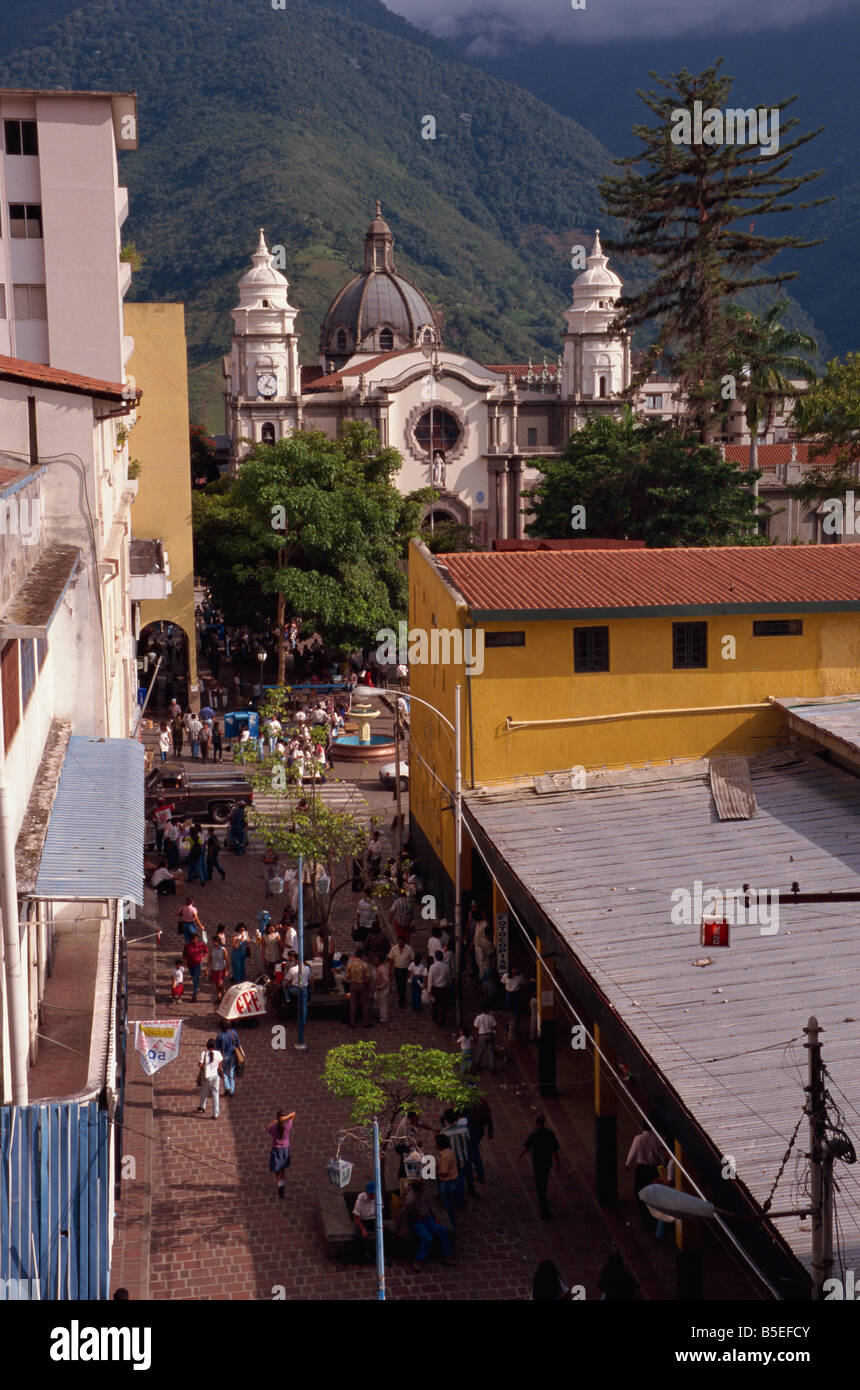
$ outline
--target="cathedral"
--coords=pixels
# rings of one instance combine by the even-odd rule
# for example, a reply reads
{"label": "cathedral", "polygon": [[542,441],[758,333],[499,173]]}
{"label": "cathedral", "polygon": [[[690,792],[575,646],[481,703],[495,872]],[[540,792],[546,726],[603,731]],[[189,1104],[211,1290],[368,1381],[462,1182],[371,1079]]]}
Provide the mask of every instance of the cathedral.
{"label": "cathedral", "polygon": [[[484,364],[444,347],[434,310],[418,287],[396,272],[393,234],[378,204],[364,239],[364,268],[333,299],[322,326],[319,365],[300,365],[295,307],[289,303],[287,278],[276,268],[262,230],[250,270],[240,279],[230,354],[224,359],[226,423],[233,472],[254,443],[275,441],[301,429],[317,429],[335,438],[344,422],[361,419],[374,425],[383,445],[395,447],[404,459],[397,483],[403,494],[432,485],[439,495],[425,518],[430,525],[450,520],[473,527],[477,544],[524,536],[521,492],[538,480],[540,459],[561,455],[569,437],[591,414],[618,414],[633,371],[629,336],[612,328],[623,283],[609,267],[597,231],[586,266],[574,282],[557,362]],[[672,418],[681,406],[674,382],[655,376],[637,394],[633,407],[643,417]],[[726,440],[743,442],[744,420],[738,409]]]}

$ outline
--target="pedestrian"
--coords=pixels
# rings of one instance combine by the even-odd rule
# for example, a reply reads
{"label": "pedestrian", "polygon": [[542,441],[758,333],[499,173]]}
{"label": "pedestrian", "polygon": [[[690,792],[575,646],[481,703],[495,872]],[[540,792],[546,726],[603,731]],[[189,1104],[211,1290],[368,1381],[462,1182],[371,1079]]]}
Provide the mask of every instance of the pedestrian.
{"label": "pedestrian", "polygon": [[203,723],[196,714],[192,715],[187,725],[187,730],[191,746],[191,755],[192,759],[198,759],[200,752],[200,739]]}
{"label": "pedestrian", "polygon": [[196,1113],[205,1113],[207,1103],[211,1094],[213,1100],[214,1117],[217,1121],[220,1111],[220,1083],[223,1073],[221,1052],[217,1050],[214,1038],[209,1038],[201,1055],[198,1076],[198,1083],[202,1088],[201,1100]]}
{"label": "pedestrian", "polygon": [[404,893],[395,898],[389,910],[389,919],[395,934],[404,937],[408,942],[412,926],[414,907],[414,901]]}
{"label": "pedestrian", "polygon": [[501,976],[501,982],[506,992],[505,1005],[506,1009],[511,1015],[508,1032],[509,1041],[513,1042],[517,1040],[519,1032],[519,1022],[526,983],[525,977],[518,967],[514,966]]}
{"label": "pedestrian", "polygon": [[369,1262],[373,1260],[376,1226],[376,1194],[375,1182],[371,1181],[365,1185],[365,1190],[357,1195],[353,1208],[353,1219],[357,1228],[357,1236],[362,1257]]}
{"label": "pedestrian", "polygon": [[158,739],[158,744],[161,762],[166,763],[171,747],[171,735],[167,721],[161,721]]}
{"label": "pedestrian", "polygon": [[230,829],[228,837],[228,846],[238,855],[244,855],[247,835],[246,824],[246,808],[244,802],[238,802],[233,808],[230,815]]}
{"label": "pedestrian", "polygon": [[168,867],[172,874],[179,866],[180,860],[180,849],[181,831],[179,826],[171,820],[167,824],[164,830],[163,845]]}
{"label": "pedestrian", "polygon": [[461,1076],[465,1076],[472,1071],[473,1056],[472,1035],[467,1033],[461,1026],[458,1030],[457,1041],[457,1045],[460,1055],[460,1068]]}
{"label": "pedestrian", "polygon": [[411,1189],[399,1211],[395,1229],[400,1233],[407,1227],[419,1240],[418,1252],[413,1267],[417,1272],[422,1271],[433,1244],[433,1238],[438,1239],[442,1253],[442,1263],[452,1266],[456,1263],[451,1257],[450,1239],[446,1228],[436,1220],[429,1194],[422,1180],[416,1179],[411,1182]]}
{"label": "pedestrian", "polygon": [[355,1028],[357,1016],[360,1010],[365,1027],[371,1026],[368,1011],[368,995],[372,979],[372,972],[364,957],[364,953],[362,947],[357,947],[354,955],[346,967],[345,977],[349,985],[350,1010],[349,1027]]}
{"label": "pedestrian", "polygon": [[383,852],[383,846],[379,830],[375,829],[369,839],[366,854],[368,875],[371,880],[379,879]]}
{"label": "pedestrian", "polygon": [[227,875],[221,866],[219,857],[221,845],[213,827],[209,829],[205,845],[205,859],[207,880],[211,880],[216,869],[219,873],[223,882]]}
{"label": "pedestrian", "polygon": [[378,961],[375,967],[375,980],[374,989],[377,1014],[380,1022],[384,1023],[388,1022],[388,1000],[390,984],[390,976],[387,960],[383,959]]}
{"label": "pedestrian", "polygon": [[208,755],[212,737],[212,730],[210,721],[204,720],[201,725],[200,736],[200,746],[201,758],[204,763],[208,760]]}
{"label": "pedestrian", "polygon": [[407,973],[410,981],[411,995],[411,1007],[416,1013],[420,1013],[422,1002],[422,997],[424,990],[428,971],[427,966],[423,961],[420,953],[416,953],[414,959],[407,969]]}
{"label": "pedestrian", "polygon": [[202,965],[207,955],[207,948],[199,935],[196,931],[184,949],[183,958],[191,976],[192,988],[192,997],[191,1002],[197,1002]]}
{"label": "pedestrian", "polygon": [[436,1164],[436,1173],[439,1197],[444,1210],[448,1213],[452,1226],[456,1226],[455,1207],[455,1200],[458,1184],[458,1166],[450,1138],[443,1133],[439,1133],[435,1140],[438,1153]]}
{"label": "pedestrian", "polygon": [[169,705],[168,712],[171,724],[175,720],[178,715],[181,719],[181,707],[175,698],[171,698]]}
{"label": "pedestrian", "polygon": [[157,852],[162,852],[165,831],[167,826],[172,821],[173,804],[162,796],[157,803],[153,815],[155,826],[156,848]]}
{"label": "pedestrian", "polygon": [[296,1001],[297,1011],[301,1008],[301,1017],[303,1025],[307,1021],[308,1000],[311,972],[310,963],[306,961],[303,965],[300,973],[298,955],[291,952],[290,961],[290,967],[286,973],[284,990],[288,997]]}
{"label": "pedestrian", "polygon": [[240,1048],[238,1032],[226,1021],[215,1039],[215,1048],[222,1053],[222,1070],[225,1095],[235,1095],[235,1071],[238,1059],[236,1050]]}
{"label": "pedestrian", "polygon": [[464,1114],[455,1114],[454,1109],[448,1108],[439,1121],[444,1127],[441,1132],[450,1139],[457,1166],[457,1178],[456,1205],[463,1210],[465,1206],[465,1197],[467,1188],[470,1196],[477,1200],[479,1196],[476,1191],[473,1167],[469,1154],[469,1126],[468,1117]]}
{"label": "pedestrian", "polygon": [[535,1119],[535,1128],[525,1141],[519,1158],[531,1153],[533,1172],[541,1217],[545,1220],[551,1219],[547,1194],[548,1182],[553,1163],[558,1170],[560,1148],[554,1132],[546,1126],[546,1116],[539,1113]]}
{"label": "pedestrian", "polygon": [[363,944],[367,959],[381,959],[386,956],[389,945],[389,941],[382,929],[378,916],[374,916],[370,932],[366,940]]}
{"label": "pedestrian", "polygon": [[401,934],[388,953],[388,959],[393,969],[395,984],[399,1007],[405,1007],[408,978],[408,968],[415,958],[415,953]]}
{"label": "pedestrian", "polygon": [[497,1024],[493,1014],[484,1009],[474,1018],[473,1029],[477,1040],[474,1064],[476,1072],[480,1070],[482,1061],[485,1054],[489,1056],[489,1068],[491,1072],[495,1072],[495,1031]]}
{"label": "pedestrian", "polygon": [[597,1286],[601,1291],[601,1301],[630,1301],[635,1299],[638,1284],[634,1277],[629,1273],[619,1252],[614,1251],[609,1257],[598,1278]]}
{"label": "pedestrian", "polygon": [[451,982],[451,975],[449,967],[443,959],[442,950],[435,952],[435,959],[428,971],[428,980],[427,987],[430,994],[431,1004],[431,1015],[433,1022],[443,1027],[446,1023]]}
{"label": "pedestrian", "polygon": [[[641,1189],[657,1181],[659,1164],[666,1163],[668,1157],[665,1145],[650,1126],[645,1126],[632,1142],[625,1165],[628,1170],[635,1166],[634,1177],[634,1194],[637,1198]],[[654,1223],[645,1203],[639,1202],[641,1222],[646,1229],[651,1229]]]}
{"label": "pedestrian", "polygon": [[178,930],[183,937],[186,945],[191,941],[195,934],[199,933],[202,939],[205,933],[194,899],[189,895],[177,914]]}
{"label": "pedestrian", "polygon": [[213,761],[221,764],[223,757],[223,743],[219,720],[214,720],[212,726],[212,739]]}
{"label": "pedestrian", "polygon": [[352,934],[353,941],[363,945],[371,931],[376,913],[372,899],[367,892],[363,892],[356,909],[356,919]]}
{"label": "pedestrian", "polygon": [[156,890],[158,896],[175,895],[176,891],[176,881],[167,866],[166,856],[161,855],[157,868],[153,872],[150,879],[150,886]]}
{"label": "pedestrian", "polygon": [[418,1111],[413,1108],[398,1114],[391,1136],[395,1152],[399,1158],[398,1178],[403,1178],[405,1174],[405,1157],[419,1147],[417,1130],[422,1129],[432,1133],[431,1127],[422,1122]]}
{"label": "pedestrian", "polygon": [[489,1103],[482,1097],[470,1103],[467,1108],[468,1134],[469,1138],[468,1149],[468,1156],[473,1169],[475,1180],[482,1184],[486,1181],[480,1145],[484,1137],[493,1140],[493,1122]]}
{"label": "pedestrian", "polygon": [[274,923],[270,919],[259,939],[259,943],[263,960],[264,972],[273,978],[281,963],[283,954],[281,937]]}
{"label": "pedestrian", "polygon": [[177,713],[173,720],[172,727],[172,736],[174,757],[181,759],[185,732],[185,727],[181,713]]}
{"label": "pedestrian", "polygon": [[233,935],[231,945],[230,962],[232,979],[234,984],[244,983],[246,979],[246,974],[249,943],[248,933],[243,923],[239,923]]}
{"label": "pedestrian", "polygon": [[171,999],[173,1003],[181,1003],[184,991],[184,966],[181,958],[174,959],[174,968],[172,973],[171,992]]}
{"label": "pedestrian", "polygon": [[187,862],[187,882],[192,882],[195,878],[199,879],[201,886],[205,886],[207,881],[206,860],[206,853],[202,836],[202,827],[196,822],[192,827]]}
{"label": "pedestrian", "polygon": [[538,1267],[533,1278],[532,1293],[532,1301],[572,1301],[572,1291],[564,1282],[557,1267],[553,1261],[544,1259]]}
{"label": "pedestrian", "polygon": [[284,1199],[284,1172],[291,1162],[291,1132],[296,1112],[287,1113],[281,1109],[273,1122],[266,1127],[266,1131],[272,1139],[272,1145],[269,1160],[269,1171],[276,1176],[278,1197]]}
{"label": "pedestrian", "polygon": [[215,991],[216,1006],[224,996],[227,962],[227,955],[223,933],[223,927],[219,924],[209,951],[209,970],[210,980]]}

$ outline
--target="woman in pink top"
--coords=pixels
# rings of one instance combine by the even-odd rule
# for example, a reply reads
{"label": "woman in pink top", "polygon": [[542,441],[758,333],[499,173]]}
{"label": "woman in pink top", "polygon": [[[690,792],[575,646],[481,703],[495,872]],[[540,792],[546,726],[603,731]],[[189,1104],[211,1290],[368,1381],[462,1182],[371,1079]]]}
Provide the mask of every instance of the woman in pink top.
{"label": "woman in pink top", "polygon": [[275,1121],[266,1127],[266,1132],[271,1136],[272,1144],[269,1161],[269,1171],[276,1175],[279,1199],[284,1197],[284,1184],[283,1173],[290,1164],[290,1138],[295,1112],[279,1111]]}

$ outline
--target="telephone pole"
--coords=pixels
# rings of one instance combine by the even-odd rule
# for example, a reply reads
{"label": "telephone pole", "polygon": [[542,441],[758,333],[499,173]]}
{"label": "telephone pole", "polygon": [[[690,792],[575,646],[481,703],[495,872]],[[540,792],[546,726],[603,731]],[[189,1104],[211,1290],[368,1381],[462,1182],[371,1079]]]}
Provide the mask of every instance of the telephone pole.
{"label": "telephone pole", "polygon": [[812,1295],[814,1300],[822,1300],[824,1282],[831,1277],[833,1261],[833,1153],[827,1138],[827,1111],[819,1023],[813,1015],[804,1029],[807,1039],[804,1045],[808,1051],[808,1106],[811,1168],[810,1199],[812,1222]]}

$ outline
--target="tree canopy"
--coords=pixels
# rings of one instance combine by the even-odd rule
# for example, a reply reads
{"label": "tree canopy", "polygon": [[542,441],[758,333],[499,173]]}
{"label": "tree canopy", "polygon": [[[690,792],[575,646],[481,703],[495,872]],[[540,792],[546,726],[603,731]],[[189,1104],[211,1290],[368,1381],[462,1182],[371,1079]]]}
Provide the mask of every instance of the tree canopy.
{"label": "tree canopy", "polygon": [[[824,375],[812,385],[809,391],[795,402],[792,423],[803,436],[815,440],[810,455],[811,464],[802,483],[790,490],[791,494],[807,504],[853,487],[856,482],[860,460],[860,353],[848,353],[845,360],[833,359],[827,365]],[[836,456],[827,463],[821,461],[823,455],[832,453]]]}
{"label": "tree canopy", "polygon": [[452,1108],[465,1108],[474,1103],[478,1094],[474,1084],[469,1084],[461,1077],[459,1056],[436,1049],[427,1049],[415,1044],[404,1044],[397,1051],[380,1053],[374,1040],[332,1047],[327,1054],[322,1080],[333,1096],[350,1101],[352,1121],[365,1125],[375,1116],[391,1125],[398,1114],[417,1105],[421,1099],[435,1099]]}
{"label": "tree canopy", "polygon": [[749,486],[756,476],[721,458],[719,449],[659,423],[636,421],[628,409],[620,421],[609,417],[590,418],[582,429],[572,435],[561,459],[540,460],[541,479],[523,494],[534,517],[525,528],[531,537],[559,538],[594,537],[640,539],[650,547],[746,544],[758,541],[755,531],[756,504]]}

